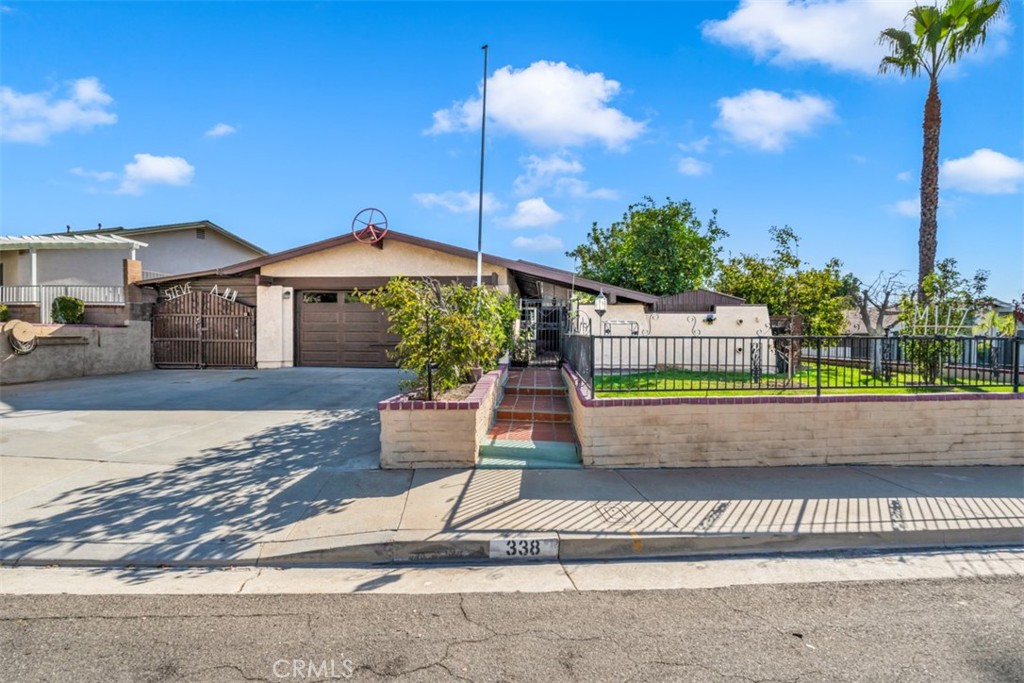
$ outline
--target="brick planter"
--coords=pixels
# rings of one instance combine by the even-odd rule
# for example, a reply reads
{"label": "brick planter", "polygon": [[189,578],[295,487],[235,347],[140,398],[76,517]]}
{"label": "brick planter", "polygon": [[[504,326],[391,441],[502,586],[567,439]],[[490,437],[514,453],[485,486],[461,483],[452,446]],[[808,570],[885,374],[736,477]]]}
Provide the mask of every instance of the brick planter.
{"label": "brick planter", "polygon": [[408,400],[403,394],[378,403],[381,426],[381,468],[393,469],[460,467],[474,467],[477,463],[479,447],[488,430],[507,375],[507,368],[503,366],[483,375],[468,398],[456,401],[422,401]]}
{"label": "brick planter", "polygon": [[562,369],[570,388],[570,405],[585,467],[695,467],[851,464],[896,465],[1024,465],[1024,394],[959,394],[889,395],[696,397],[589,399],[579,390],[578,377],[569,369]]}

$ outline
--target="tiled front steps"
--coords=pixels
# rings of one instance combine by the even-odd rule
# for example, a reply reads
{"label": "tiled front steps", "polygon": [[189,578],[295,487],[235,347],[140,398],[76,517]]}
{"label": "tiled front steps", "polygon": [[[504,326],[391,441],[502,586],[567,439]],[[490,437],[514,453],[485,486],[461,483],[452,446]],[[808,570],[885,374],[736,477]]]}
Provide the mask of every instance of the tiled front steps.
{"label": "tiled front steps", "polygon": [[558,370],[535,369],[510,370],[504,397],[496,411],[496,422],[481,444],[478,467],[497,469],[576,469],[582,467],[571,423],[571,414],[563,381]]}

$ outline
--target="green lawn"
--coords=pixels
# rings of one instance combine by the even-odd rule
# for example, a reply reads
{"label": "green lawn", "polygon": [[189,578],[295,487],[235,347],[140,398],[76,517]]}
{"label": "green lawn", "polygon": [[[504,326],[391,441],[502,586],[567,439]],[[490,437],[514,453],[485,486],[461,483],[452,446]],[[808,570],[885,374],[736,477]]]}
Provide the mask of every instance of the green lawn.
{"label": "green lawn", "polygon": [[[601,398],[623,397],[633,395],[648,397],[691,396],[812,395],[816,393],[817,365],[805,362],[800,371],[794,373],[792,380],[781,374],[763,374],[760,383],[753,383],[749,372],[698,371],[668,369],[643,373],[594,376],[595,396]],[[888,383],[859,368],[824,364],[821,368],[822,394],[912,394],[950,392],[1012,392],[1012,386],[980,387],[959,379],[943,379],[940,386],[912,386],[922,383],[921,376],[915,373],[894,372]]]}

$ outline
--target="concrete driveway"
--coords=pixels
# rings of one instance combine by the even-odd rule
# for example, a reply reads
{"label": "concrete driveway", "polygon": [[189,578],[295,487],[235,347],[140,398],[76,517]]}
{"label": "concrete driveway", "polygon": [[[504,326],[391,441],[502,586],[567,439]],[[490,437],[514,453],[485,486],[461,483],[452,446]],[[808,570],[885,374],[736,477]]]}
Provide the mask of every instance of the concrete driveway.
{"label": "concrete driveway", "polygon": [[402,373],[396,370],[296,368],[264,371],[221,370],[157,371],[3,387],[0,396],[0,541],[43,541],[189,544],[281,528],[313,511],[324,483],[335,473],[377,469],[379,461],[379,421],[375,403],[398,392]]}

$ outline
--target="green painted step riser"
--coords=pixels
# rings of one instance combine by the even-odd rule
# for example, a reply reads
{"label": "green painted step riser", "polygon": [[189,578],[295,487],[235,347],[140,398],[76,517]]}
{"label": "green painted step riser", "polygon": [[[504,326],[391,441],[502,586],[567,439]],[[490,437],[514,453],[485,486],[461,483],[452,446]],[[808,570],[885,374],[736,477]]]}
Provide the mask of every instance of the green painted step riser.
{"label": "green painted step riser", "polygon": [[528,448],[512,446],[494,445],[481,445],[479,449],[480,457],[505,458],[519,460],[545,460],[572,463],[580,463],[580,458],[574,446],[566,443],[563,447],[544,447]]}
{"label": "green painted step riser", "polygon": [[477,465],[477,469],[582,469],[582,464],[578,463],[570,463],[554,461],[534,460],[529,461],[523,460],[516,460],[505,458],[495,458],[491,459],[485,458],[481,458]]}

